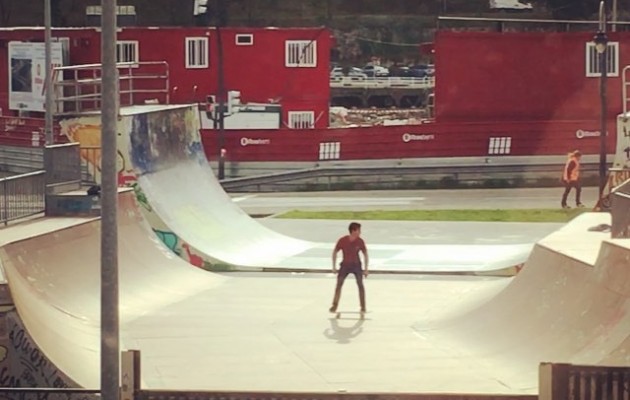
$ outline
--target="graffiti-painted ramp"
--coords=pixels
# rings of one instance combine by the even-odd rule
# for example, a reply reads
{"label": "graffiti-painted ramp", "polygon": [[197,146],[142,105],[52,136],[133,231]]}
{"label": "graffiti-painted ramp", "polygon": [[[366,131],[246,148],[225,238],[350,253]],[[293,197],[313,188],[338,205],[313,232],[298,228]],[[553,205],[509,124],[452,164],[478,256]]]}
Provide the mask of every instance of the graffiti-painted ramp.
{"label": "graffiti-painted ramp", "polygon": [[[119,126],[121,173],[129,183],[135,185],[139,197],[144,205],[147,218],[159,235],[165,238],[171,248],[195,265],[222,264],[233,267],[263,269],[329,270],[332,243],[316,243],[285,236],[267,228],[250,217],[238,207],[222,189],[206,159],[199,134],[198,110],[196,106],[177,106],[151,107],[136,106],[121,110],[122,117]],[[467,272],[500,270],[524,263],[533,244],[508,245],[390,245],[369,243],[371,271],[397,272]],[[64,123],[68,132],[81,130],[68,128],[71,124],[89,126],[88,120]]]}
{"label": "graffiti-painted ramp", "polygon": [[[99,388],[100,315],[100,218],[68,225],[62,229],[51,231],[45,219],[40,222],[42,233],[33,235],[28,238],[6,244],[0,249],[0,257],[18,313],[30,336],[48,359],[76,385],[91,388]],[[120,317],[122,326],[169,304],[179,302],[221,282],[223,279],[205,271],[194,268],[170,252],[151,231],[136,206],[133,192],[128,189],[119,194],[119,257],[120,279]],[[37,230],[37,222],[32,222],[30,229]]]}

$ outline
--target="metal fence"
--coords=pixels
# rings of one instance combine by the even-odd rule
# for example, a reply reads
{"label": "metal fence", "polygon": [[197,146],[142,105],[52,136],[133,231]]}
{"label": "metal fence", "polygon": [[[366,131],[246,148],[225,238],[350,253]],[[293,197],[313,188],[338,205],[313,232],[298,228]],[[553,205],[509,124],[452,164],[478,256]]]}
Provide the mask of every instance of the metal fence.
{"label": "metal fence", "polygon": [[[321,190],[358,190],[379,188],[398,189],[450,189],[467,187],[472,188],[495,188],[537,186],[558,186],[557,171],[559,166],[555,164],[508,165],[494,164],[458,166],[378,166],[374,167],[356,166],[319,167],[289,171],[261,173],[261,167],[255,169],[259,174],[221,180],[222,187],[229,192],[239,191],[243,192]],[[586,184],[590,175],[597,171],[597,164],[583,163],[581,169]],[[241,168],[239,172],[246,170]],[[230,171],[229,165],[226,169]]]}
{"label": "metal fence", "polygon": [[46,172],[46,184],[49,191],[54,193],[60,190],[76,189],[80,187],[81,181],[81,160],[79,143],[70,143],[66,144],[46,146],[44,154],[44,168]]}
{"label": "metal fence", "polygon": [[[73,115],[81,112],[99,110],[102,102],[102,64],[87,64],[59,67],[53,69],[63,77],[61,81],[54,83],[55,104],[57,111],[56,115]],[[169,66],[167,62],[161,61],[117,63],[119,88],[118,92],[120,105],[130,105],[141,104],[145,102],[156,102],[162,104],[169,104],[170,89],[169,80]]]}
{"label": "metal fence", "polygon": [[370,77],[366,78],[358,77],[349,77],[345,76],[341,77],[330,77],[330,88],[360,88],[364,89],[371,88],[373,89],[380,88],[388,89],[386,88],[397,89],[401,88],[410,89],[429,89],[435,87],[435,79],[432,77],[425,77],[421,78],[417,77]]}
{"label": "metal fence", "polygon": [[588,366],[564,364],[541,363],[539,371],[539,400],[628,400],[630,396],[630,367],[624,367]]}
{"label": "metal fence", "polygon": [[34,172],[0,179],[0,223],[6,225],[11,221],[35,215],[44,212],[45,208],[45,203],[46,181],[45,171]]}
{"label": "metal fence", "polygon": [[100,146],[82,146],[80,149],[80,153],[82,165],[81,172],[81,180],[84,185],[93,185],[101,182],[101,150]]}

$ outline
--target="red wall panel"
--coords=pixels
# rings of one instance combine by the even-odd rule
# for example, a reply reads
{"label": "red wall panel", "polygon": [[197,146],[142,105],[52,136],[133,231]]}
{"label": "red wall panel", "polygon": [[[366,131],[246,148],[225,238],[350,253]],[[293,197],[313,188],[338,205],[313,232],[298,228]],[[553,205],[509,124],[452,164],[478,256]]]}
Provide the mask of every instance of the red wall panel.
{"label": "red wall panel", "polygon": [[[341,129],[317,129],[297,132],[293,131],[275,132],[271,131],[225,131],[225,144],[229,160],[234,161],[319,161],[320,143],[340,143],[340,160],[380,159],[436,157],[482,157],[548,155],[562,155],[577,148],[586,154],[599,154],[598,121],[571,121],[538,121],[467,123],[431,123],[419,125],[381,127],[364,127]],[[202,131],[202,139],[208,159],[217,159],[218,134],[213,131]],[[613,152],[615,143],[615,121],[609,120],[608,153]],[[509,138],[509,144],[502,153],[490,149],[493,141],[503,140],[505,144]]]}
{"label": "red wall panel", "polygon": [[[489,32],[459,32],[441,31],[436,34],[436,117],[440,121],[527,120],[554,120],[599,118],[599,77],[586,77],[586,44],[594,36],[590,33],[512,32],[505,33]],[[608,77],[607,86],[609,103],[608,115],[612,117],[621,112],[621,77]],[[619,41],[620,69],[630,63],[630,33],[610,33],[610,41]]]}

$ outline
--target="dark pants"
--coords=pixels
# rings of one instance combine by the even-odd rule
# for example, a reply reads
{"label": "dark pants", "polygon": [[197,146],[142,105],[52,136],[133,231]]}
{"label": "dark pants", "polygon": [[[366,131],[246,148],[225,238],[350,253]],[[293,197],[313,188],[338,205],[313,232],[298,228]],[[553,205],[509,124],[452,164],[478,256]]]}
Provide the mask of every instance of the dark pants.
{"label": "dark pants", "polygon": [[567,205],[567,199],[569,194],[571,190],[571,188],[575,188],[576,195],[575,193],[576,206],[581,204],[580,198],[581,194],[581,186],[579,181],[571,181],[569,182],[565,182],[565,190],[563,194],[561,203],[562,207]]}
{"label": "dark pants", "polygon": [[347,266],[343,266],[339,269],[337,278],[337,282],[332,306],[336,310],[340,299],[342,287],[344,282],[346,278],[349,274],[354,274],[358,287],[361,310],[365,310],[365,291],[363,283],[363,273],[361,263]]}

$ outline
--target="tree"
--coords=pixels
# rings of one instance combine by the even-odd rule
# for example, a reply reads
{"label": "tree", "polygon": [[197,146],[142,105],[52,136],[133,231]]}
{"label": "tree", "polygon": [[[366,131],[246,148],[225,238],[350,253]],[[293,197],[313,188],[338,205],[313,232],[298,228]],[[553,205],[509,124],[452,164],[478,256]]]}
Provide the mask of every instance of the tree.
{"label": "tree", "polygon": [[584,19],[590,17],[597,8],[598,1],[588,0],[548,0],[547,4],[554,18],[559,19]]}
{"label": "tree", "polygon": [[11,4],[11,0],[0,0],[0,26],[9,26],[9,20],[10,22],[12,8]]}

